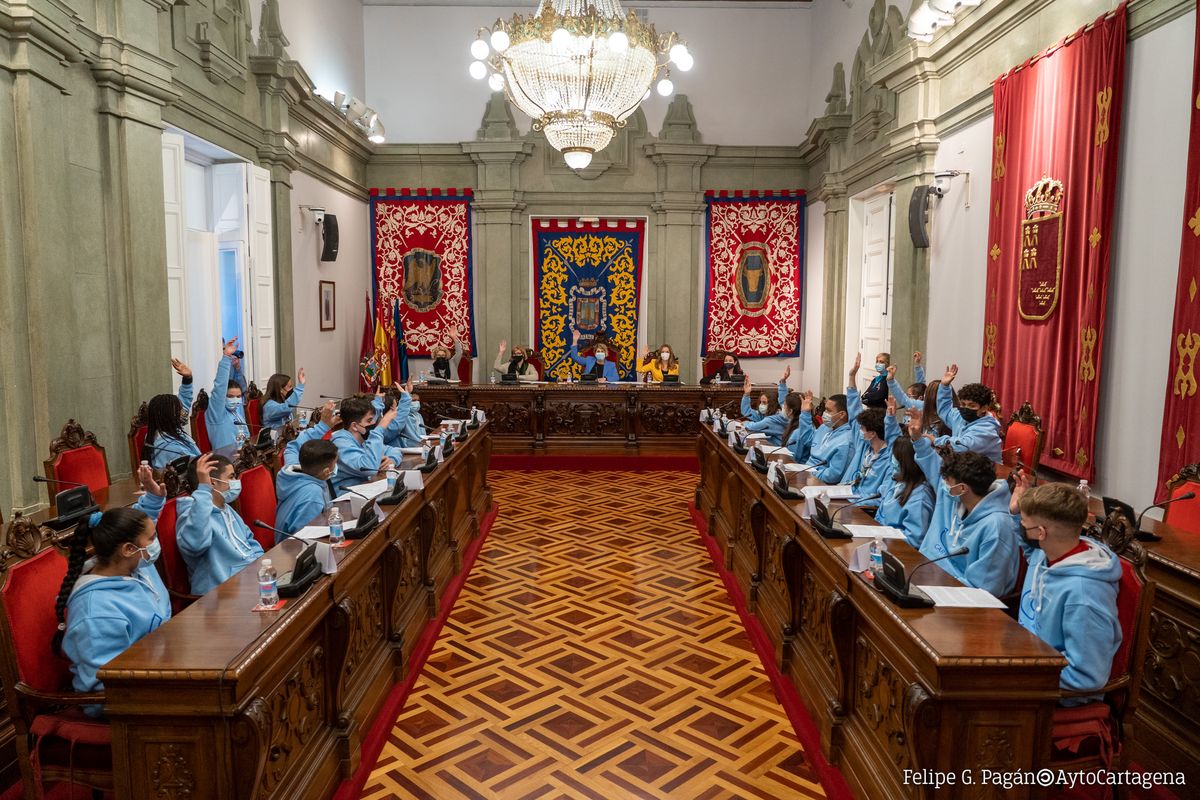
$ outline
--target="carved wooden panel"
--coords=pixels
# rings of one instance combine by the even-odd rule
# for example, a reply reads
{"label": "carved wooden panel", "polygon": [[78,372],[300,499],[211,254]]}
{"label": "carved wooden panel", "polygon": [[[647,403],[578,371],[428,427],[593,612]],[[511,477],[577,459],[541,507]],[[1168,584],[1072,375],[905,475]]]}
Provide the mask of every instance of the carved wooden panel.
{"label": "carved wooden panel", "polygon": [[815,573],[810,570],[803,570],[800,579],[799,615],[798,629],[804,637],[808,639],[823,664],[832,671],[836,669],[834,646],[832,638],[830,616],[832,606],[828,589],[821,586]]}
{"label": "carved wooden panel", "polygon": [[1169,707],[1183,719],[1195,719],[1200,716],[1200,631],[1183,621],[1168,615],[1161,608],[1151,611],[1146,658],[1143,676],[1143,692]]}
{"label": "carved wooden panel", "polygon": [[293,670],[266,700],[269,734],[264,738],[267,742],[266,762],[258,796],[263,799],[270,797],[297,768],[306,747],[323,725],[326,703],[325,652],[323,647],[316,643],[304,656]]}
{"label": "carved wooden panel", "polygon": [[668,434],[693,435],[698,432],[699,426],[697,410],[695,404],[665,403],[661,404],[648,404],[641,407],[640,415],[643,432],[650,434]]}
{"label": "carved wooden panel", "polygon": [[532,415],[530,405],[520,402],[498,402],[485,409],[492,434],[527,434],[532,432]]}
{"label": "carved wooden panel", "polygon": [[152,796],[161,800],[198,800],[196,778],[193,765],[196,749],[190,745],[172,742],[159,745],[150,745],[146,751],[153,763],[150,772],[150,783],[153,790]]}
{"label": "carved wooden panel", "polygon": [[377,572],[368,583],[354,596],[343,602],[349,604],[348,615],[350,626],[348,645],[341,677],[344,685],[348,685],[358,671],[369,651],[383,639],[383,599],[382,576]]}
{"label": "carved wooden panel", "polygon": [[548,403],[546,411],[546,435],[569,434],[588,436],[624,436],[625,432],[624,408],[619,403],[589,402],[576,403]]}
{"label": "carved wooden panel", "polygon": [[899,771],[912,767],[903,718],[906,685],[899,674],[867,639],[861,635],[856,638],[854,647],[855,669],[854,713],[865,725],[867,731],[891,764]]}

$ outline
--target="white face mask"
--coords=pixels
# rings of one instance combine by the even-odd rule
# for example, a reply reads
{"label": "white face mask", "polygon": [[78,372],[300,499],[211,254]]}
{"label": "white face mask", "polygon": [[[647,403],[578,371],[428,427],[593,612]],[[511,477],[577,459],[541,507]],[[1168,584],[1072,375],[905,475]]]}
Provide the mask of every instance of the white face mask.
{"label": "white face mask", "polygon": [[602,351],[597,351],[595,357],[597,362],[604,362],[606,358],[606,353]]}
{"label": "white face mask", "polygon": [[670,351],[662,351],[660,354],[662,361],[669,361],[670,357]]}
{"label": "white face mask", "polygon": [[758,409],[760,413],[765,415],[768,412],[769,404],[764,402],[759,404]]}

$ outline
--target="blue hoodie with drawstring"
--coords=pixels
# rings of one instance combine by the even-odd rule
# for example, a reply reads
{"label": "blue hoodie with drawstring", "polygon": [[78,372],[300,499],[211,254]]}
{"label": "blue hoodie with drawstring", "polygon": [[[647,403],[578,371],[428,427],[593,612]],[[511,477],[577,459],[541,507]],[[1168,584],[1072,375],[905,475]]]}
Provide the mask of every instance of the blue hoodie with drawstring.
{"label": "blue hoodie with drawstring", "polygon": [[237,434],[239,430],[248,437],[249,431],[245,416],[244,399],[240,397],[232,406],[227,399],[227,394],[232,360],[231,356],[223,356],[219,363],[205,418],[209,438],[212,448],[216,450],[233,446],[237,443]]}
{"label": "blue hoodie with drawstring", "polygon": [[943,383],[939,386],[937,396],[937,411],[942,420],[951,430],[951,434],[938,437],[935,442],[939,446],[948,444],[958,452],[976,452],[997,463],[1002,462],[1002,440],[999,421],[992,415],[984,411],[979,411],[979,417],[970,423],[966,422],[959,410],[953,404],[953,391],[950,386]]}
{"label": "blue hoodie with drawstring", "polygon": [[187,566],[192,594],[203,595],[261,557],[264,551],[238,513],[228,503],[219,509],[213,501],[213,487],[209,484],[200,484],[190,497],[178,497],[177,544]]}
{"label": "blue hoodie with drawstring", "polygon": [[[299,464],[290,464],[281,469],[277,477],[277,493],[279,500],[276,512],[276,526],[287,533],[294,533],[307,525],[320,515],[331,504],[330,483],[338,473],[336,469],[329,482],[303,472]],[[278,544],[284,538],[282,534],[276,533],[274,543]]]}
{"label": "blue hoodie with drawstring", "polygon": [[[71,663],[73,690],[82,693],[98,691],[104,688],[97,675],[99,669],[172,616],[169,595],[153,563],[142,559],[131,576],[99,576],[90,573],[95,560],[85,563],[84,572],[75,583],[68,600],[62,650]],[[157,519],[165,503],[164,498],[147,493],[133,506],[148,515],[152,521]],[[98,717],[102,708],[97,705],[84,708],[89,715]]]}
{"label": "blue hoodie with drawstring", "polygon": [[[1062,654],[1069,662],[1060,675],[1060,687],[1074,691],[1100,690],[1109,680],[1113,658],[1122,640],[1122,633],[1117,612],[1117,596],[1122,570],[1119,560],[1107,546],[1087,537],[1080,537],[1087,550],[1068,556],[1048,567],[1045,552],[1037,548],[1032,554],[1021,595],[1019,623]],[[1062,705],[1079,705],[1101,699],[1097,696],[1063,699]]]}
{"label": "blue hoodie with drawstring", "polygon": [[[753,403],[751,399],[751,395],[743,395],[741,400],[740,407],[741,416],[749,422],[758,422],[762,420],[766,417]],[[780,381],[778,386],[777,395],[778,405],[782,408],[786,400],[788,393],[788,388],[785,382]]]}
{"label": "blue hoodie with drawstring", "polygon": [[[161,471],[172,461],[183,456],[196,457],[202,454],[191,436],[182,429],[177,436],[164,433],[159,433],[154,440],[145,443],[150,449],[150,463],[153,468]],[[178,392],[178,398],[185,414],[190,413],[194,390],[192,378],[190,376],[183,379]]]}
{"label": "blue hoodie with drawstring", "polygon": [[268,400],[262,404],[262,426],[269,429],[276,430],[281,429],[292,417],[296,408],[302,400],[305,388],[305,384],[296,384],[291,392],[281,401]]}
{"label": "blue hoodie with drawstring", "polygon": [[[900,468],[893,454],[889,458],[889,476],[881,488],[882,499],[875,517],[878,523],[901,530],[911,547],[919,549],[931,519],[934,506],[934,492],[930,484],[925,481],[914,487],[906,499],[902,498],[907,485],[894,479]],[[885,438],[890,446],[903,434],[895,416],[885,416]]]}
{"label": "blue hoodie with drawstring", "polygon": [[963,546],[970,548],[966,554],[945,559],[937,563],[940,567],[965,585],[986,590],[997,598],[1006,596],[1015,588],[1019,567],[1019,524],[1009,509],[1011,494],[1006,481],[997,479],[969,514],[964,514],[964,507],[959,499],[951,495],[941,472],[942,460],[927,438],[922,437],[914,441],[915,458],[931,485],[936,487],[936,500],[930,525],[921,543],[920,551],[927,558],[938,558]]}

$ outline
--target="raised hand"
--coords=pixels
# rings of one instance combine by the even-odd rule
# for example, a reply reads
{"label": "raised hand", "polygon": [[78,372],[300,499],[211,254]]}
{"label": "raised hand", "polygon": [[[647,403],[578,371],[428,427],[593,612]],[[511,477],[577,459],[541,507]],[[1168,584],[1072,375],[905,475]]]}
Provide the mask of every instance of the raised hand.
{"label": "raised hand", "polygon": [[848,373],[850,383],[854,383],[856,377],[861,365],[861,352],[856,354],[853,364]]}
{"label": "raised hand", "polygon": [[789,364],[785,368],[783,375],[780,381],[784,383],[790,378],[791,372],[791,368]]}
{"label": "raised hand", "polygon": [[387,429],[395,419],[397,410],[397,405],[393,405],[383,414],[378,423],[378,428]]}
{"label": "raised hand", "polygon": [[300,385],[304,385],[306,381],[306,375],[304,367],[300,367],[297,374],[297,383]]}
{"label": "raised hand", "polygon": [[324,403],[320,410],[320,421],[331,427],[334,423],[335,409],[334,401],[330,400]]}
{"label": "raised hand", "polygon": [[897,369],[895,365],[889,365],[887,368],[887,378],[889,382],[895,380],[895,375]]}
{"label": "raised hand", "polygon": [[171,363],[172,367],[178,375],[185,378],[191,376],[192,372],[189,366],[177,358],[172,358]]}
{"label": "raised hand", "polygon": [[911,439],[915,441],[923,435],[922,431],[923,425],[922,421],[917,415],[911,415],[908,426],[908,432]]}
{"label": "raised hand", "polygon": [[223,355],[227,357],[232,357],[236,350],[237,337],[236,336],[225,342],[223,349]]}
{"label": "raised hand", "polygon": [[574,345],[578,345],[581,337],[580,332],[577,330],[573,331],[573,336],[572,341]]}
{"label": "raised hand", "polygon": [[405,392],[411,395],[413,388],[413,380],[410,372],[410,375],[406,382],[405,387]]}
{"label": "raised hand", "polygon": [[923,362],[923,357],[921,351],[915,351],[913,355],[913,361],[915,365],[921,365]]}
{"label": "raised hand", "polygon": [[507,340],[501,340],[499,343],[499,353],[502,354],[506,351],[507,347]]}
{"label": "raised hand", "polygon": [[811,413],[814,406],[812,391],[806,391],[801,395],[802,399],[802,406],[801,411]]}
{"label": "raised hand", "polygon": [[942,379],[942,384],[947,385],[952,384],[958,372],[958,368],[957,364],[950,364],[947,368]]}
{"label": "raised hand", "polygon": [[744,395],[749,396],[752,390],[752,385],[751,380],[749,374],[746,374],[743,383],[743,389]]}
{"label": "raised hand", "polygon": [[1014,485],[1012,491],[1010,502],[1010,513],[1015,515],[1020,513],[1019,503],[1022,496],[1031,488],[1035,485],[1034,477],[1024,467],[1016,471],[1012,476]]}
{"label": "raised hand", "polygon": [[889,395],[886,402],[886,410],[885,412],[886,416],[894,417],[897,410],[897,404],[894,395]]}
{"label": "raised hand", "polygon": [[166,493],[165,489],[155,480],[152,468],[147,464],[143,463],[139,467],[137,475],[140,484],[145,492],[161,497],[164,497]]}
{"label": "raised hand", "polygon": [[198,483],[202,485],[211,485],[212,475],[216,468],[215,454],[210,452],[200,456],[196,465],[196,471]]}

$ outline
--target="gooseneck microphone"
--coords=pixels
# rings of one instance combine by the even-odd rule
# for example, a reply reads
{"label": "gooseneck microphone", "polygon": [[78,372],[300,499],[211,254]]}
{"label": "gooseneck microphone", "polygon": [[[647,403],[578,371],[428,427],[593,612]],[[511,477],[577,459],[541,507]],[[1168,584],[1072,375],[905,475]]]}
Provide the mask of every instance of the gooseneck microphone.
{"label": "gooseneck microphone", "polygon": [[34,475],[31,479],[35,482],[69,486],[89,488],[87,484],[69,481],[54,479],[39,475]]}
{"label": "gooseneck microphone", "polygon": [[1156,508],[1162,508],[1175,502],[1194,499],[1197,495],[1193,490],[1183,494],[1149,506],[1138,515],[1135,525],[1135,531],[1139,540],[1144,541],[1158,541],[1162,539],[1160,535],[1141,530],[1141,524],[1146,513],[1150,510]]}
{"label": "gooseneck microphone", "polygon": [[948,558],[955,557],[968,554],[970,550],[968,546],[962,546],[956,549],[936,558],[926,560],[918,564],[909,572],[904,585],[904,592],[908,595],[911,585],[913,576],[921,569],[929,565]]}
{"label": "gooseneck microphone", "polygon": [[876,493],[849,503],[841,507],[834,511],[831,517],[831,523],[836,522],[839,515],[849,509],[858,507],[867,502],[881,498],[880,494]]}

